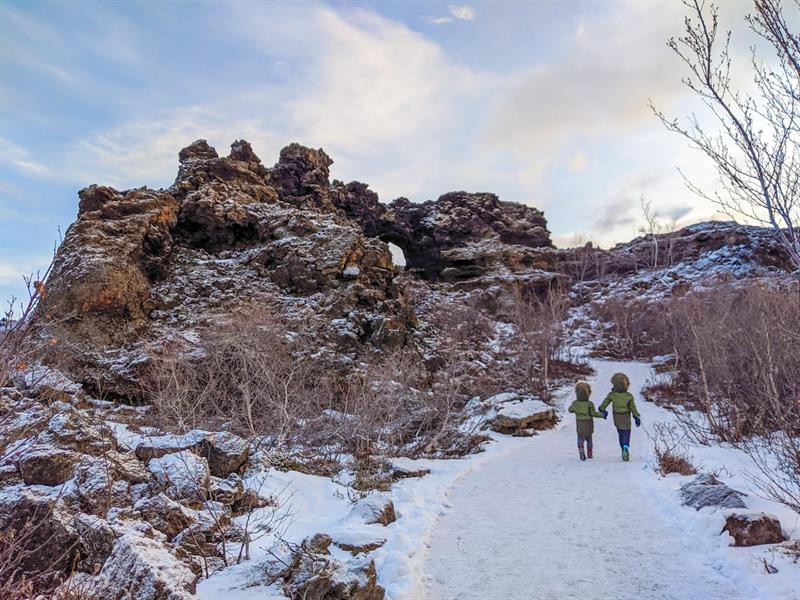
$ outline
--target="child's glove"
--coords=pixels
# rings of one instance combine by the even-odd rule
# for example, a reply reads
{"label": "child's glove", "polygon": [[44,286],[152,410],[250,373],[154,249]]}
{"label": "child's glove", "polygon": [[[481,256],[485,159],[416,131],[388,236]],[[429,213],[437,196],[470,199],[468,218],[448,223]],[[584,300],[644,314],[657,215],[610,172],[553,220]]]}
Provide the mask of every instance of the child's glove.
{"label": "child's glove", "polygon": [[608,411],[607,410],[603,410],[603,418],[606,419],[607,419],[608,415]]}
{"label": "child's glove", "polygon": [[641,418],[637,416],[637,417],[634,418],[635,422],[637,428],[641,426]]}

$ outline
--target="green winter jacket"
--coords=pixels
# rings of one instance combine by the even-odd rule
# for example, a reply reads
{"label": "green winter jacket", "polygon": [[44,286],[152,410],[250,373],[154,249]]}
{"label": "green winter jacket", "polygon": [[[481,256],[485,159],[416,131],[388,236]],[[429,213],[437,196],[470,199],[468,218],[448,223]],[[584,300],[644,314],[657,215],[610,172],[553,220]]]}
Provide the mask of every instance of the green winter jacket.
{"label": "green winter jacket", "polygon": [[567,411],[576,415],[576,426],[578,435],[582,437],[588,437],[592,435],[594,428],[593,418],[603,418],[602,413],[597,411],[591,401],[585,400],[574,400]]}
{"label": "green winter jacket", "polygon": [[612,391],[606,397],[599,407],[600,411],[604,411],[609,404],[611,403],[615,426],[619,429],[631,429],[631,415],[638,418],[640,415],[636,406],[633,395],[626,391]]}

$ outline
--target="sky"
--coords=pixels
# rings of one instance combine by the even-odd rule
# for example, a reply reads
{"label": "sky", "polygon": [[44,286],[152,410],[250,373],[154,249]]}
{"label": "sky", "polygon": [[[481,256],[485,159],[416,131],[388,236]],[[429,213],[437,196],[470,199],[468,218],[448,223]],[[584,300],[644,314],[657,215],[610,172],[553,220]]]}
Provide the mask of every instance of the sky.
{"label": "sky", "polygon": [[[178,150],[202,137],[224,154],[235,139],[247,139],[266,165],[275,164],[280,148],[292,142],[323,148],[333,159],[332,178],[365,181],[387,202],[401,195],[420,202],[453,190],[497,193],[501,198],[542,208],[557,246],[588,239],[605,246],[633,238],[642,223],[640,198],[651,201],[661,220],[687,223],[721,216],[715,207],[688,192],[677,167],[706,190],[715,187],[712,166],[683,140],[666,131],[648,108],[649,99],[668,114],[683,116],[703,109],[681,84],[682,65],[666,46],[667,37],[680,34],[685,9],[678,1],[576,2],[312,2],[280,3],[236,2],[3,2],[0,6],[0,298],[23,293],[22,275],[47,266],[59,237],[77,216],[77,190],[96,182],[124,189],[141,186],[166,187],[175,179]],[[734,64],[745,63],[749,41],[743,19],[751,3],[730,0],[722,5],[722,27],[734,29]],[[747,72],[734,72],[746,84]]]}

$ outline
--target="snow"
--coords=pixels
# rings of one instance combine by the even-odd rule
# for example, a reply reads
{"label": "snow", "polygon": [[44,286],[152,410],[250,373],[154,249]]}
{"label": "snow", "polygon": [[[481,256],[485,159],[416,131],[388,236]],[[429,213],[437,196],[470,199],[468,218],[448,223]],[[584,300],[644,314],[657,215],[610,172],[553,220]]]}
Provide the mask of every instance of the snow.
{"label": "snow", "polygon": [[525,398],[518,402],[506,403],[498,410],[498,415],[516,419],[522,419],[539,413],[551,411],[552,407],[537,399]]}
{"label": "snow", "polygon": [[[425,570],[428,598],[434,600],[504,598],[536,599],[603,598],[717,599],[790,598],[800,595],[796,566],[769,547],[733,548],[729,536],[720,536],[726,511],[708,508],[698,511],[682,506],[676,489],[691,478],[676,476],[658,478],[651,468],[650,443],[642,429],[633,430],[631,462],[620,461],[616,433],[611,422],[596,421],[594,460],[578,461],[573,419],[564,419],[557,429],[529,439],[461,479],[447,494],[451,506],[433,531]],[[691,450],[707,469],[724,467],[731,474],[721,478],[737,489],[749,489],[743,472],[751,467],[740,453],[728,448],[709,447]],[[611,374],[621,369],[630,376],[635,394],[651,375],[649,365],[628,362],[592,361],[597,373],[591,380],[597,401],[608,386]],[[777,514],[790,536],[798,536],[798,523],[776,504],[751,496],[747,499],[749,508]],[[646,423],[674,419],[670,412],[640,400],[639,405]],[[779,569],[778,574],[766,574],[762,557]],[[571,394],[564,394],[563,403],[571,401]],[[392,598],[413,598],[411,594]]]}
{"label": "snow", "polygon": [[[363,564],[363,555],[356,560],[335,544],[359,546],[384,542],[365,557],[374,560],[379,582],[386,590],[386,600],[605,598],[713,599],[800,598],[796,565],[769,546],[735,549],[729,536],[720,534],[729,509],[704,508],[698,511],[682,505],[678,489],[693,478],[674,475],[662,479],[654,473],[647,431],[655,422],[675,419],[673,414],[639,398],[638,391],[653,373],[645,363],[591,361],[598,373],[591,379],[596,404],[603,397],[612,373],[622,369],[630,376],[646,425],[633,431],[632,462],[622,463],[612,422],[596,421],[595,458],[582,464],[577,458],[573,418],[566,414],[557,428],[525,439],[495,434],[484,452],[461,459],[439,460],[395,458],[391,466],[402,473],[429,471],[426,476],[401,479],[386,492],[352,503],[344,482],[295,472],[252,472],[243,479],[246,487],[283,500],[282,508],[257,509],[250,519],[274,523],[277,517],[286,516],[277,533],[294,544],[321,532],[332,536],[331,554],[353,568]],[[283,598],[277,586],[264,585],[264,567],[278,538],[274,532],[260,537],[251,548],[252,560],[218,572],[198,585],[199,598],[239,600]],[[788,510],[755,495],[746,473],[753,468],[747,457],[730,447],[691,447],[692,458],[706,471],[718,471],[720,480],[745,493],[748,510],[776,514],[790,538],[800,534],[797,518]],[[370,504],[379,505],[387,499],[393,501],[398,520],[385,527],[372,522]],[[513,407],[515,394],[498,395],[484,404]],[[572,399],[571,388],[560,395],[557,408],[563,411]],[[766,574],[762,558],[779,569],[778,574]],[[525,412],[541,401],[527,398]]]}
{"label": "snow", "polygon": [[156,481],[164,487],[173,498],[188,498],[199,496],[202,489],[206,489],[209,478],[209,472],[208,463],[206,459],[186,450],[168,454],[158,458],[153,458],[147,464],[147,468],[155,477]]}

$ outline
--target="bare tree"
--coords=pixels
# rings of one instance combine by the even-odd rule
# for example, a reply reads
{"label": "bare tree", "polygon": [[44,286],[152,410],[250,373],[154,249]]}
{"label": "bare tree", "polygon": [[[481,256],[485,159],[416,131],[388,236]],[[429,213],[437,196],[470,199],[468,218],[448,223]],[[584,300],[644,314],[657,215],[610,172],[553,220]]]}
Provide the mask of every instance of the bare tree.
{"label": "bare tree", "polygon": [[14,372],[26,369],[35,359],[39,350],[32,340],[34,338],[37,314],[36,309],[40,301],[46,293],[44,282],[47,278],[52,267],[52,261],[43,274],[38,272],[34,275],[24,277],[28,299],[19,302],[17,298],[11,298],[7,303],[7,307],[0,319],[0,387],[8,385]]}
{"label": "bare tree", "polygon": [[718,6],[699,0],[684,0],[691,13],[685,19],[685,35],[668,40],[668,45],[688,67],[689,73],[682,82],[701,99],[715,117],[721,129],[714,132],[705,129],[695,114],[684,121],[668,118],[651,104],[655,113],[669,130],[682,135],[714,162],[722,189],[709,194],[687,180],[690,189],[717,204],[732,217],[742,217],[771,228],[796,267],[800,278],[800,89],[800,27],[791,28],[783,11],[800,10],[800,0],[755,0],[755,13],[746,18],[749,27],[772,48],[777,59],[765,62],[754,45],[751,49],[755,91],[750,93],[734,89],[731,78],[730,31],[723,35],[719,33]]}
{"label": "bare tree", "polygon": [[653,251],[652,264],[653,268],[657,268],[659,263],[659,240],[657,236],[661,229],[661,226],[658,220],[658,214],[652,205],[652,201],[647,200],[642,194],[640,201],[642,212],[645,222],[644,226],[640,228],[640,232],[649,237],[653,247]]}

